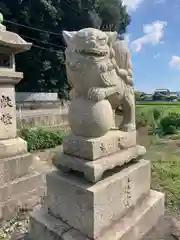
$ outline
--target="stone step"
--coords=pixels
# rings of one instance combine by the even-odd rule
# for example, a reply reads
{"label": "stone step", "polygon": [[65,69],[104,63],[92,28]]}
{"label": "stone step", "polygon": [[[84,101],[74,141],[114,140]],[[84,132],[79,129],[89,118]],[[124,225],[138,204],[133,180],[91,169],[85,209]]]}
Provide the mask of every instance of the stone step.
{"label": "stone step", "polygon": [[[151,190],[149,196],[139,203],[132,209],[122,218],[118,221],[114,222],[114,224],[99,237],[95,239],[99,240],[138,240],[143,238],[152,228],[152,227],[156,225],[159,219],[164,213],[164,194]],[[89,238],[62,221],[53,217],[47,213],[43,208],[32,213],[30,217],[30,227],[29,236],[28,236],[30,240],[54,240],[58,239],[65,240],[91,240]]]}
{"label": "stone step", "polygon": [[17,155],[15,156],[2,159],[0,159],[0,185],[2,185],[19,177],[21,177],[29,173],[29,170],[30,172],[33,161],[33,155],[30,153],[23,153],[25,154]]}
{"label": "stone step", "polygon": [[32,172],[27,175],[17,179],[11,182],[6,183],[2,186],[0,186],[0,220],[7,220],[14,216],[18,209],[23,207],[27,208],[31,207],[39,202],[44,195],[45,189],[44,181],[41,174],[38,172]]}
{"label": "stone step", "polygon": [[15,156],[22,154],[28,153],[27,152],[27,142],[21,138],[18,137],[16,138],[1,140],[0,141],[0,159],[2,159]]}

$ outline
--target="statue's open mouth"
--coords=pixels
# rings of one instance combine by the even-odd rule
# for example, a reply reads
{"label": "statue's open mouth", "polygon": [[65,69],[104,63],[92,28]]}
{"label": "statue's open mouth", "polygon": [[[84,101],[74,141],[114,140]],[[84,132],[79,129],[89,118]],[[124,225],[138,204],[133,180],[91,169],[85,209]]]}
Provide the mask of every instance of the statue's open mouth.
{"label": "statue's open mouth", "polygon": [[108,51],[102,51],[95,49],[82,49],[84,50],[76,51],[79,53],[83,55],[90,56],[99,57],[103,57],[108,55]]}

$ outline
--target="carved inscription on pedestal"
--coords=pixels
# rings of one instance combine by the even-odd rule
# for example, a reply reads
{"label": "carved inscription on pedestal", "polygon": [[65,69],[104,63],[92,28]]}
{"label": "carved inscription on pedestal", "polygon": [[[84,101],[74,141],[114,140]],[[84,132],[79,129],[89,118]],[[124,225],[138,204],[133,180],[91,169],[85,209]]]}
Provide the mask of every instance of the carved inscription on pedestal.
{"label": "carved inscription on pedestal", "polygon": [[0,119],[5,125],[9,125],[12,124],[13,117],[12,116],[8,111],[8,108],[12,108],[13,106],[13,104],[11,98],[9,96],[1,95],[0,98],[0,104],[1,112]]}
{"label": "carved inscription on pedestal", "polygon": [[114,152],[118,150],[119,148],[118,143],[116,137],[112,138],[107,140],[109,141],[104,141],[100,142],[100,147],[101,151],[105,153],[105,154],[109,154]]}
{"label": "carved inscription on pedestal", "polygon": [[120,149],[124,148],[123,144],[126,140],[127,142],[127,136],[121,136],[123,137],[119,137],[117,141],[118,141],[118,145],[119,149]]}
{"label": "carved inscription on pedestal", "polygon": [[124,206],[126,207],[130,207],[131,205],[131,197],[132,183],[132,179],[129,177],[128,176],[126,183],[125,182],[124,193]]}

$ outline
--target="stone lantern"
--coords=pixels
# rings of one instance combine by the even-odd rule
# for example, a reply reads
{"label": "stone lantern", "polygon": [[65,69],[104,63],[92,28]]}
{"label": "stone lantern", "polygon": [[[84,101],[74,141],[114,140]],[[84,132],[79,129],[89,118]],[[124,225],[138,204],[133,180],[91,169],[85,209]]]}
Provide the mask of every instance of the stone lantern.
{"label": "stone lantern", "polygon": [[5,26],[1,24],[3,18],[0,14],[0,220],[7,219],[16,214],[15,210],[19,207],[28,206],[31,201],[31,205],[35,203],[38,198],[31,199],[36,195],[38,197],[40,193],[39,189],[42,189],[42,179],[41,174],[34,170],[32,166],[33,160],[33,155],[27,152],[27,142],[17,136],[16,115],[15,86],[23,77],[23,73],[15,71],[15,54],[31,49],[32,44],[25,41],[17,34],[6,30]]}
{"label": "stone lantern", "polygon": [[6,31],[6,27],[1,24],[0,27],[0,109],[1,107],[0,114],[0,139],[5,139],[12,138],[16,137],[16,115],[15,96],[15,92],[14,87],[23,77],[23,73],[15,71],[15,54],[31,49],[32,44],[25,41],[18,35],[12,32]]}

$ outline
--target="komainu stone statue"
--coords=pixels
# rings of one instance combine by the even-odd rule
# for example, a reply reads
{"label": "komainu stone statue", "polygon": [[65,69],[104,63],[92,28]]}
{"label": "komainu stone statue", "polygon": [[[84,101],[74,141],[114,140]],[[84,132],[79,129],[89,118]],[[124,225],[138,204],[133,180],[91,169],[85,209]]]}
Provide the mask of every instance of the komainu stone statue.
{"label": "komainu stone statue", "polygon": [[[134,94],[132,78],[132,68],[128,48],[123,41],[117,40],[117,32],[103,32],[96,29],[88,28],[75,32],[62,32],[68,46],[66,50],[66,63],[68,80],[72,87],[71,96],[72,100],[69,110],[69,121],[72,133],[63,138],[63,151],[58,151],[53,158],[52,162],[56,169],[46,175],[47,189],[47,195],[45,199],[45,207],[31,214],[29,239],[34,240],[40,239],[85,240],[137,240],[146,239],[146,233],[155,225],[164,212],[164,194],[150,190],[151,180],[151,166],[149,161],[144,160],[145,148],[136,142]],[[114,110],[122,105],[124,117],[123,121],[119,129],[114,129]]]}
{"label": "komainu stone statue", "polygon": [[124,131],[135,131],[135,102],[133,85],[132,80],[132,70],[130,58],[130,54],[128,48],[115,39],[117,38],[117,32],[103,32],[100,30],[91,28],[87,28],[76,32],[63,31],[64,38],[67,44],[66,55],[66,67],[68,80],[72,87],[71,96],[73,101],[69,110],[69,120],[73,133],[77,135],[89,137],[99,137],[107,133],[112,127],[114,123],[114,116],[113,111],[121,105],[123,112],[123,121],[119,128]]}

